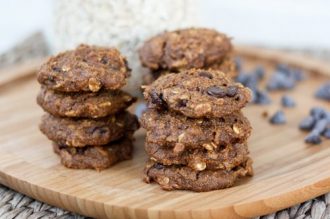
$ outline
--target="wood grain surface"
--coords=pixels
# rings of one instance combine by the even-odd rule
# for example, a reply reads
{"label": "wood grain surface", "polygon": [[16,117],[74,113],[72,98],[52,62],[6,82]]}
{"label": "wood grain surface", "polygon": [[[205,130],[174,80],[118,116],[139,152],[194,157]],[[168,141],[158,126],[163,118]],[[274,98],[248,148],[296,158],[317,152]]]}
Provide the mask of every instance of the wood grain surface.
{"label": "wood grain surface", "polygon": [[[136,135],[134,159],[120,163],[107,170],[100,172],[89,170],[71,170],[60,165],[58,157],[51,151],[51,143],[38,131],[38,123],[43,112],[37,105],[35,99],[39,87],[32,73],[20,80],[12,80],[0,86],[0,183],[47,203],[85,215],[100,218],[236,218],[247,218],[274,212],[320,195],[330,191],[330,141],[324,141],[321,145],[315,146],[306,145],[303,140],[306,134],[298,130],[298,123],[308,112],[313,105],[323,106],[329,108],[329,103],[314,99],[313,94],[319,84],[329,79],[329,67],[323,63],[321,67],[312,65],[306,67],[303,63],[311,63],[310,59],[296,58],[293,63],[308,70],[308,79],[300,84],[293,91],[287,92],[297,100],[297,107],[293,109],[284,109],[289,123],[285,125],[273,126],[268,123],[268,119],[261,116],[265,111],[271,114],[280,108],[280,98],[283,92],[276,92],[272,94],[273,103],[268,106],[260,106],[250,105],[243,111],[251,121],[253,128],[253,133],[249,141],[251,156],[254,161],[255,176],[239,181],[235,187],[217,191],[202,193],[197,193],[186,191],[176,191],[168,192],[161,190],[157,184],[145,184],[141,179],[141,174],[146,158],[143,148],[144,140],[144,133],[141,129]],[[271,69],[271,63],[289,60],[286,54],[280,55],[276,52],[260,49],[242,48],[238,53],[248,57],[247,69],[255,63],[268,65]]]}

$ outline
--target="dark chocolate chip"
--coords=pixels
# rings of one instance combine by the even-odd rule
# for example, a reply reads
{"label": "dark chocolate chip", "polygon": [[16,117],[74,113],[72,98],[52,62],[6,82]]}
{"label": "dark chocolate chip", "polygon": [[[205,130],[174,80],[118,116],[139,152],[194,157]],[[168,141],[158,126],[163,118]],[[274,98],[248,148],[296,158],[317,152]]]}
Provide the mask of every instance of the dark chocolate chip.
{"label": "dark chocolate chip", "polygon": [[163,96],[161,92],[158,96],[157,92],[153,91],[151,91],[150,96],[151,98],[151,102],[154,104],[161,106],[165,106],[166,104],[162,97]]}
{"label": "dark chocolate chip", "polygon": [[62,70],[60,67],[54,66],[53,65],[52,70],[59,73],[63,71]]}
{"label": "dark chocolate chip", "polygon": [[323,135],[325,138],[330,139],[330,127],[327,127],[324,132]]}
{"label": "dark chocolate chip", "polygon": [[313,107],[310,111],[310,115],[314,117],[317,120],[325,117],[326,115],[326,110],[320,107]]}
{"label": "dark chocolate chip", "polygon": [[108,58],[104,56],[104,58],[103,56],[101,60],[100,60],[102,64],[106,64],[104,65],[108,64],[109,59]]}
{"label": "dark chocolate chip", "polygon": [[252,93],[253,95],[253,100],[252,102],[256,104],[265,105],[270,104],[271,102],[271,100],[267,92],[265,91],[263,91],[258,89],[256,90]]}
{"label": "dark chocolate chip", "polygon": [[109,128],[105,126],[101,127],[92,127],[88,128],[87,132],[91,134],[92,135],[101,135],[107,133],[109,130]]}
{"label": "dark chocolate chip", "polygon": [[319,134],[312,131],[313,132],[311,132],[306,136],[305,141],[306,143],[311,144],[320,144],[322,142],[321,137]]}
{"label": "dark chocolate chip", "polygon": [[164,168],[164,165],[157,163],[155,165],[154,163],[154,168],[156,168],[156,169],[160,170]]}
{"label": "dark chocolate chip", "polygon": [[180,99],[178,102],[178,107],[186,107],[188,102],[188,100],[186,99]]}
{"label": "dark chocolate chip", "polygon": [[300,122],[299,127],[301,130],[305,130],[309,131],[312,130],[315,124],[316,119],[315,121],[314,117],[310,116],[309,116],[305,118]]}
{"label": "dark chocolate chip", "polygon": [[326,82],[328,83],[324,84],[316,91],[315,96],[316,97],[320,99],[326,100],[330,101],[330,82]]}
{"label": "dark chocolate chip", "polygon": [[285,115],[283,111],[280,110],[276,112],[270,119],[270,123],[275,124],[284,124],[286,123],[286,119]]}
{"label": "dark chocolate chip", "polygon": [[218,97],[216,98],[221,98],[226,96],[226,89],[222,88],[223,87],[211,86],[213,87],[209,87],[207,90],[207,94],[209,94],[211,96]]}
{"label": "dark chocolate chip", "polygon": [[296,106],[296,104],[293,98],[289,96],[285,95],[281,98],[281,102],[282,106],[291,108]]}
{"label": "dark chocolate chip", "polygon": [[232,97],[236,95],[238,91],[238,88],[235,86],[229,86],[227,89],[227,93],[226,93],[228,97]]}
{"label": "dark chocolate chip", "polygon": [[200,73],[199,71],[199,76],[204,77],[211,79],[213,79],[212,73],[211,75],[210,73],[205,71],[201,71]]}
{"label": "dark chocolate chip", "polygon": [[257,77],[259,80],[263,79],[265,74],[265,69],[261,66],[257,66],[254,72],[254,73]]}

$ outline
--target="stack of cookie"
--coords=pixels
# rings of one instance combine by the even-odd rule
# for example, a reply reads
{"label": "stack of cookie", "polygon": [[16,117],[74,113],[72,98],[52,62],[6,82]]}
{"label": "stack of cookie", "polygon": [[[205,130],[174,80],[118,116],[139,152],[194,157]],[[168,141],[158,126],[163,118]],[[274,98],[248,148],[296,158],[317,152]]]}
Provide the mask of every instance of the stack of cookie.
{"label": "stack of cookie", "polygon": [[105,48],[83,45],[81,45],[74,50],[61,53],[56,56],[50,58],[46,63],[42,65],[38,73],[38,80],[41,85],[41,90],[37,98],[38,104],[47,112],[42,118],[40,129],[48,138],[54,142],[53,147],[55,152],[61,157],[61,163],[67,167],[79,169],[90,168],[98,170],[105,169],[117,162],[131,158],[133,148],[132,144],[134,131],[138,129],[138,122],[136,116],[131,114],[125,109],[137,100],[119,89],[126,84],[126,79],[129,75],[130,70],[127,65],[125,58],[115,48]]}
{"label": "stack of cookie", "polygon": [[234,78],[237,76],[237,71],[232,52],[233,48],[230,39],[224,34],[211,29],[201,28],[189,28],[160,34],[146,41],[139,51],[139,54],[142,65],[150,70],[150,74],[147,74],[144,79],[145,84],[149,84],[161,75],[171,72],[178,72],[182,70],[195,68],[204,69],[210,69],[219,70],[226,73],[227,77]]}
{"label": "stack of cookie", "polygon": [[208,191],[232,186],[237,179],[244,176],[252,175],[252,162],[248,155],[247,140],[251,132],[250,122],[243,115],[241,110],[251,99],[250,90],[231,80],[223,72],[212,70],[192,69],[190,70],[183,70],[179,73],[167,74],[160,77],[150,85],[145,87],[144,94],[148,107],[141,119],[141,125],[147,130],[145,149],[150,158],[145,167],[145,181],[149,183],[153,181],[157,182],[165,190],[183,189],[197,191]]}

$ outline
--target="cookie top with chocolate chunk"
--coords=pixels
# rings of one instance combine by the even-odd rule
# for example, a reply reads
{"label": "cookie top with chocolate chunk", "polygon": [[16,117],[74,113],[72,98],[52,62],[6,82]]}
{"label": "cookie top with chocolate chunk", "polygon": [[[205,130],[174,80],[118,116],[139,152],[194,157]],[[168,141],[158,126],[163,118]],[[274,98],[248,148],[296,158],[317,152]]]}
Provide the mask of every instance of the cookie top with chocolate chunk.
{"label": "cookie top with chocolate chunk", "polygon": [[129,75],[130,69],[128,68],[126,59],[122,56],[118,50],[114,48],[107,48],[84,45],[80,45],[74,50],[64,52],[52,57],[45,63],[41,67],[38,73],[38,80],[40,84],[44,85],[48,88],[58,91],[67,92],[72,92],[89,91],[96,92],[103,88],[107,90],[114,90],[120,88],[126,84],[126,79]]}
{"label": "cookie top with chocolate chunk", "polygon": [[145,87],[144,96],[147,101],[150,108],[167,109],[178,112],[188,117],[195,118],[210,117],[220,117],[225,115],[229,115],[240,110],[242,108],[251,100],[251,91],[240,83],[236,83],[226,77],[223,72],[211,70],[192,69],[190,70],[184,70],[176,74],[168,74],[160,77],[152,84]]}
{"label": "cookie top with chocolate chunk", "polygon": [[231,52],[232,46],[229,38],[224,34],[211,29],[201,28],[188,28],[190,29],[185,29],[162,33],[146,41],[139,51],[140,59],[143,65],[153,70],[163,69],[176,70],[194,68],[206,68],[216,63],[220,63],[227,54]]}

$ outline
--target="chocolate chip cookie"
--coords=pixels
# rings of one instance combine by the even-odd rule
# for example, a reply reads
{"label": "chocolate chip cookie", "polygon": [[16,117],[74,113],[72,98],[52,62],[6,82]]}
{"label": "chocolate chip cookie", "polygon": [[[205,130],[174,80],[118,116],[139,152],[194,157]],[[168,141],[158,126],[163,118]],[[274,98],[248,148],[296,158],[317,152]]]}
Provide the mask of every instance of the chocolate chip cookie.
{"label": "chocolate chip cookie", "polygon": [[107,168],[111,166],[120,161],[127,160],[132,158],[132,153],[133,149],[132,140],[128,138],[124,138],[106,145],[102,146],[88,146],[80,148],[70,147],[53,143],[53,148],[55,153],[59,155],[61,159],[61,163],[65,166],[69,168],[80,169],[91,169],[102,170]]}
{"label": "chocolate chip cookie", "polygon": [[161,164],[150,161],[147,164],[144,170],[144,181],[148,183],[156,182],[160,185],[162,189],[167,190],[190,190],[198,192],[203,192],[230,187],[240,178],[245,176],[249,176],[253,175],[252,160],[248,159],[247,161],[231,170],[219,170],[215,171],[209,170],[197,171],[185,166],[175,165],[169,166],[165,166]]}
{"label": "chocolate chip cookie", "polygon": [[139,125],[136,116],[129,113],[125,111],[125,112],[99,119],[75,119],[55,117],[49,114],[46,114],[42,117],[42,121],[40,125],[40,130],[51,140],[56,142],[60,145],[64,145],[76,147],[82,147],[90,145],[105,145],[112,141],[117,140],[125,135],[124,134],[133,132],[138,129]]}
{"label": "chocolate chip cookie", "polygon": [[124,91],[117,90],[113,91],[108,91],[104,90],[94,93],[90,92],[74,93],[69,93],[57,92],[53,90],[48,89],[44,86],[42,86],[37,99],[38,104],[46,111],[56,116],[71,117],[79,117],[94,118],[105,117],[109,115],[114,114],[125,109],[129,106],[137,99],[132,97]]}
{"label": "chocolate chip cookie", "polygon": [[177,113],[168,111],[159,111],[155,109],[147,109],[142,115],[140,119],[141,126],[147,130],[147,134],[146,141],[152,143],[180,148],[183,150],[186,148],[199,148],[203,147],[210,150],[214,149],[223,145],[225,145],[245,142],[251,133],[251,126],[246,117],[245,118],[241,112],[236,112],[231,115],[223,116],[219,118],[207,119],[209,118],[197,119],[189,118]]}
{"label": "chocolate chip cookie", "polygon": [[206,117],[210,118],[215,117],[220,117],[231,114],[238,111],[246,105],[251,99],[251,91],[239,83],[232,82],[223,72],[212,70],[190,69],[192,70],[184,70],[176,74],[167,74],[159,78],[150,85],[145,87],[144,96],[147,102],[149,108],[157,108],[161,110],[167,109],[178,112],[188,117],[195,118],[199,118]]}
{"label": "chocolate chip cookie", "polygon": [[45,86],[49,89],[65,92],[72,92],[89,91],[96,92],[103,88],[107,90],[114,90],[123,87],[126,83],[126,79],[129,75],[130,70],[128,68],[126,59],[122,56],[118,50],[114,48],[106,48],[84,45],[80,45],[74,50],[67,51],[50,58],[46,63],[42,65],[38,73],[38,79],[39,83]]}
{"label": "chocolate chip cookie", "polygon": [[143,66],[147,67],[152,70],[157,70],[161,69],[173,71],[177,71],[181,69],[200,68],[208,68],[217,63],[221,63],[226,55],[232,51],[232,45],[229,37],[224,34],[211,29],[201,28],[189,28],[160,34],[146,41],[139,51],[139,55]]}
{"label": "chocolate chip cookie", "polygon": [[152,143],[146,142],[145,149],[151,160],[164,165],[182,165],[187,166],[194,170],[198,171],[209,170],[230,170],[246,161],[248,157],[249,152],[246,144],[225,145],[218,148],[211,148],[211,150],[202,147],[198,149],[186,149],[181,151],[177,151],[176,148],[170,148],[165,146],[159,145]]}

